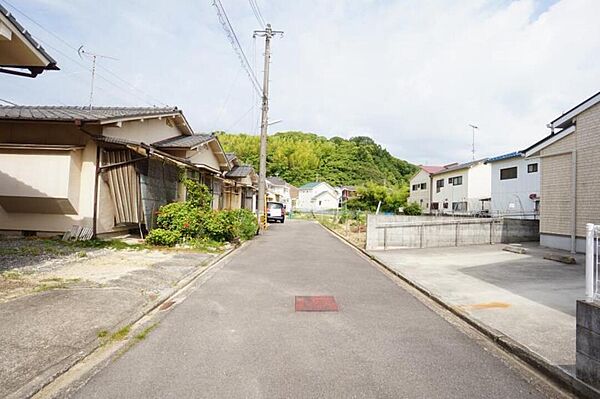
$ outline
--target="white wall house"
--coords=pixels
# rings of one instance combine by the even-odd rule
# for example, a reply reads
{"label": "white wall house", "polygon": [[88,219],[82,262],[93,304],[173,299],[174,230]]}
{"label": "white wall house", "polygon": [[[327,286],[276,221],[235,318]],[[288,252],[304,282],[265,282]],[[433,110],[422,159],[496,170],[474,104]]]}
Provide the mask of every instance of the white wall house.
{"label": "white wall house", "polygon": [[508,154],[488,159],[487,163],[491,165],[491,206],[490,211],[493,216],[503,216],[513,218],[537,219],[539,212],[540,190],[540,177],[539,158],[526,159],[521,151]]}
{"label": "white wall house", "polygon": [[432,189],[431,212],[435,213],[437,212],[447,214],[473,214],[485,210],[489,210],[491,191],[491,169],[490,165],[485,163],[486,159],[482,159],[462,164],[447,165],[439,172],[432,174]]}
{"label": "white wall house", "polygon": [[286,181],[278,177],[274,176],[272,177],[267,177],[266,181],[267,185],[267,200],[272,201],[280,202],[284,204],[288,213],[292,210],[292,201],[291,197],[290,188]]}
{"label": "white wall house", "polygon": [[297,204],[297,211],[319,211],[337,209],[339,205],[339,196],[336,190],[332,186],[325,182],[312,182],[304,185],[299,188],[299,192]]}
{"label": "white wall house", "polygon": [[444,169],[442,166],[430,166],[420,165],[420,170],[410,179],[410,192],[408,200],[408,203],[415,203],[419,204],[423,212],[428,213],[430,212],[432,193],[432,180],[431,175]]}

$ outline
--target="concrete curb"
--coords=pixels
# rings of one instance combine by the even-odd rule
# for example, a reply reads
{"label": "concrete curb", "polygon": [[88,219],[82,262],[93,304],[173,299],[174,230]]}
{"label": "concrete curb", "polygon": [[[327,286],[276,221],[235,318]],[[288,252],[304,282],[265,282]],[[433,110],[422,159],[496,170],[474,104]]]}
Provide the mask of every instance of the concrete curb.
{"label": "concrete curb", "polygon": [[600,397],[600,391],[594,388],[570,374],[563,369],[551,363],[543,357],[511,338],[503,334],[499,331],[475,319],[465,312],[458,308],[446,302],[440,297],[386,264],[365,250],[357,246],[332,229],[320,223],[318,224],[341,240],[349,245],[380,266],[429,298],[467,323],[481,333],[490,339],[499,347],[505,351],[515,356],[542,373],[563,388],[579,397],[592,399]]}
{"label": "concrete curb", "polygon": [[[87,358],[103,345],[100,341],[96,339],[91,342],[82,350],[65,358],[59,363],[46,370],[46,372],[33,378],[30,382],[16,391],[8,395],[7,399],[31,398],[79,363]],[[218,255],[203,262],[199,265],[197,270],[193,270],[179,280],[174,287],[130,316],[113,326],[112,330],[117,330],[126,326],[132,325],[162,305],[172,297],[187,287],[203,274],[208,271],[215,265],[238,249],[243,247],[247,242],[239,244],[228,250]]]}

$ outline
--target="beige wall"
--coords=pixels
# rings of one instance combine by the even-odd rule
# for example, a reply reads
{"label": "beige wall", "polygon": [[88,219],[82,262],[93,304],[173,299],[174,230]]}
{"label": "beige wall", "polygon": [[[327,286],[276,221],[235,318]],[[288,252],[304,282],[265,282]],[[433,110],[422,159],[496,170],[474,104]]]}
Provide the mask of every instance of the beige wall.
{"label": "beige wall", "polygon": [[573,208],[572,193],[572,151],[576,150],[576,237],[585,237],[585,223],[591,223],[600,224],[600,156],[600,106],[597,105],[577,116],[576,121],[576,128],[574,132],[562,139],[548,146],[540,152],[541,160],[541,200],[540,204],[541,216],[540,229],[541,233],[565,235],[570,235],[572,231],[572,212]]}
{"label": "beige wall", "polygon": [[138,121],[123,122],[122,127],[108,126],[104,126],[102,134],[106,136],[122,138],[138,142],[142,142],[147,144],[151,144],[165,139],[182,135],[181,131],[175,126],[169,126],[166,117],[162,119],[149,119],[142,122]]}
{"label": "beige wall", "polygon": [[25,230],[55,232],[63,232],[70,229],[75,224],[87,227],[92,227],[93,213],[93,190],[95,170],[96,144],[89,139],[87,144],[83,150],[78,151],[78,155],[70,160],[70,166],[66,169],[62,165],[56,165],[46,170],[43,177],[48,178],[52,175],[54,179],[75,182],[79,180],[79,184],[70,185],[67,193],[72,197],[78,196],[76,212],[72,214],[54,214],[29,212],[25,213],[8,212],[0,205],[0,230]]}
{"label": "beige wall", "polygon": [[187,151],[186,157],[194,164],[201,164],[206,165],[217,170],[220,170],[219,162],[217,158],[211,148],[203,145],[196,150],[192,151]]}

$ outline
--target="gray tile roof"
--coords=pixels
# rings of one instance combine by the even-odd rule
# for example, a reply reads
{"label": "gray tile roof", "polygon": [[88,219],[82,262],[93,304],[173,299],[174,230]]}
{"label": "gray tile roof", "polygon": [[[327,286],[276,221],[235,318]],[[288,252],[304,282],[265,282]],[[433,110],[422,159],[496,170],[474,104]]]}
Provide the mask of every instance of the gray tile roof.
{"label": "gray tile roof", "polygon": [[275,176],[270,176],[272,177],[267,177],[267,181],[268,179],[272,184],[281,186],[285,186],[287,183],[286,181],[279,177]]}
{"label": "gray tile roof", "polygon": [[225,154],[228,161],[230,162],[237,158],[236,154],[234,153],[227,153]]}
{"label": "gray tile roof", "polygon": [[239,166],[234,166],[232,170],[226,173],[226,177],[245,177],[252,173],[254,170],[252,166],[250,165],[243,165]]}
{"label": "gray tile roof", "polygon": [[0,106],[0,120],[19,120],[52,121],[69,121],[80,120],[90,122],[98,122],[115,119],[140,117],[149,116],[158,116],[167,114],[180,113],[177,107],[91,107],[93,108],[78,106]]}
{"label": "gray tile roof", "polygon": [[44,57],[50,62],[45,68],[51,70],[56,70],[60,69],[56,65],[56,61],[46,51],[31,35],[16,19],[9,11],[0,4],[0,13],[3,14],[14,27],[17,31],[21,32],[28,42]]}
{"label": "gray tile roof", "polygon": [[160,148],[193,148],[203,143],[213,139],[215,136],[208,134],[195,134],[190,136],[178,136],[170,138],[153,143],[153,146]]}

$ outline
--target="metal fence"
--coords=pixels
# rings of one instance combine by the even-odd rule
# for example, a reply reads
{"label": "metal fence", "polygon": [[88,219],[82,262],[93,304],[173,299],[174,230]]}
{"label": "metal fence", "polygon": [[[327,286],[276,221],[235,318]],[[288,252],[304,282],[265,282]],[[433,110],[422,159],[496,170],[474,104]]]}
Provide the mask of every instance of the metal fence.
{"label": "metal fence", "polygon": [[600,225],[588,224],[586,226],[586,297],[588,301],[600,301],[600,277],[599,273],[600,247]]}

